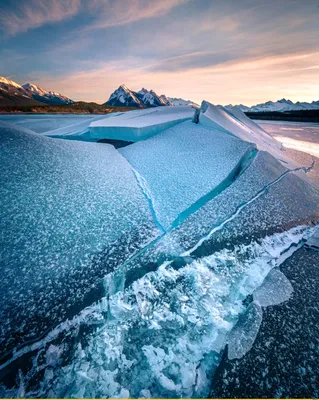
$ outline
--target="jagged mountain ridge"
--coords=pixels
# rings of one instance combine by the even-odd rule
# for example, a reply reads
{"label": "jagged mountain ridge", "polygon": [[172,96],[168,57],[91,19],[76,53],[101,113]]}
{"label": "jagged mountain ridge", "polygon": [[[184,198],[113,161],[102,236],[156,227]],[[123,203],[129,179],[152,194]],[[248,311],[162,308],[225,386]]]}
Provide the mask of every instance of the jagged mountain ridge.
{"label": "jagged mountain ridge", "polygon": [[22,87],[29,92],[32,93],[32,97],[36,100],[47,104],[72,104],[74,101],[65,96],[61,94],[52,91],[48,91],[44,89],[37,85],[31,83],[27,83],[22,86]]}
{"label": "jagged mountain ridge", "polygon": [[159,95],[154,91],[143,88],[137,92],[130,90],[127,86],[123,84],[117,89],[112,93],[109,99],[104,105],[119,106],[125,106],[141,108],[147,107],[166,106],[181,106],[197,104],[189,100],[185,100],[180,98],[170,98],[163,94]]}
{"label": "jagged mountain ridge", "polygon": [[65,96],[55,92],[46,90],[37,85],[31,83],[27,83],[22,86],[14,81],[4,77],[0,77],[0,106],[12,106],[31,105],[50,104],[54,105],[61,104],[72,104],[74,101]]}
{"label": "jagged mountain ridge", "polygon": [[[255,105],[251,107],[246,106],[242,104],[235,106],[240,108],[244,112],[272,112],[276,111],[280,112],[289,111],[312,110],[319,110],[319,100],[311,102],[312,103],[306,102],[299,102],[299,101],[295,103],[288,99],[283,98],[283,99],[276,101],[269,101]],[[233,106],[229,104],[228,108]]]}
{"label": "jagged mountain ridge", "polygon": [[137,92],[130,90],[126,85],[122,84],[111,95],[109,99],[104,105],[119,106],[124,106],[141,108],[148,107],[164,106],[168,106],[172,105],[167,97],[164,95],[159,96],[152,90],[148,90],[144,88]]}

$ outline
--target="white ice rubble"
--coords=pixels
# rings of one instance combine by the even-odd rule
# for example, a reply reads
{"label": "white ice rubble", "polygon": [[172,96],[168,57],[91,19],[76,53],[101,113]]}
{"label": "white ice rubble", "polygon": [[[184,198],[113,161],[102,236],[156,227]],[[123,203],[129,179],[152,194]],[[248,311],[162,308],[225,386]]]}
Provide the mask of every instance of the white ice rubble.
{"label": "white ice rubble", "polygon": [[[46,370],[38,394],[47,397],[121,397],[124,392],[126,397],[208,397],[212,376],[221,359],[222,351],[227,343],[230,358],[240,358],[251,348],[258,331],[262,316],[261,306],[255,300],[246,310],[242,301],[261,285],[268,273],[282,262],[282,255],[295,244],[311,236],[312,230],[306,227],[296,227],[287,232],[266,237],[260,243],[252,242],[249,246],[240,245],[231,250],[224,249],[209,256],[194,261],[179,270],[164,262],[157,271],[148,273],[124,290],[109,295],[67,324],[63,324],[34,347],[46,353]],[[71,360],[62,364],[63,357],[69,357],[63,346],[53,347],[51,342],[67,328],[68,336],[72,331],[77,332],[80,325],[91,325],[96,320],[101,325],[90,338],[86,346],[79,345]],[[33,370],[28,379],[43,368],[40,360],[34,363]]]}

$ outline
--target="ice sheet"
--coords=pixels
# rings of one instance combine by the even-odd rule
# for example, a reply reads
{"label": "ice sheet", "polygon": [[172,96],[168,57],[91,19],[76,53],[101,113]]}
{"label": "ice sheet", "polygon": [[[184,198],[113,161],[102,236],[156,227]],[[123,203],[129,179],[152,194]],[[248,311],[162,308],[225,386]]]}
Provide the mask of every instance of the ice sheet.
{"label": "ice sheet", "polygon": [[90,140],[87,134],[88,132],[88,128],[91,122],[107,118],[110,116],[118,115],[120,113],[114,113],[107,115],[93,115],[87,114],[83,115],[79,114],[34,114],[26,115],[22,114],[16,115],[0,115],[0,121],[12,124],[29,129],[37,133],[49,136],[74,139],[76,138],[82,140]]}
{"label": "ice sheet", "polygon": [[[281,163],[265,151],[257,151],[249,142],[259,138],[254,124],[231,111],[226,118],[223,110],[208,127],[187,121],[170,128],[153,137],[122,149],[123,158],[111,145],[82,143],[44,138],[22,129],[1,128],[1,215],[3,251],[4,278],[0,284],[1,303],[5,304],[1,318],[5,351],[29,339],[31,343],[13,353],[0,366],[6,376],[17,371],[12,392],[0,390],[0,395],[50,397],[104,397],[108,396],[157,397],[208,397],[213,372],[218,364],[229,333],[246,307],[245,300],[264,280],[267,274],[309,237],[310,228],[295,226],[317,222],[319,214],[319,194],[308,183],[287,170],[291,163]],[[259,306],[254,303],[246,311],[251,323],[238,325],[229,337],[231,354],[236,358],[250,348],[257,333],[260,319]],[[122,121],[135,119],[136,128],[154,124],[153,114],[161,111],[149,109],[118,116]],[[104,289],[108,295],[88,308],[82,308],[104,295]],[[274,143],[260,130],[260,134],[271,147]],[[30,364],[20,370],[21,357]],[[276,143],[273,155],[282,154]],[[58,128],[68,131],[72,124]],[[31,344],[42,333],[43,339]],[[258,141],[259,150],[267,147]]]}
{"label": "ice sheet", "polygon": [[245,243],[253,238],[257,240],[261,235],[284,231],[299,224],[317,224],[319,217],[319,196],[318,191],[303,180],[292,173],[286,173],[279,178],[272,184],[266,187],[261,194],[256,197],[254,201],[246,203],[240,210],[237,214],[236,218],[232,218],[224,225],[223,229],[216,231],[198,246],[196,246],[196,254],[201,255],[205,254],[213,248],[224,246],[228,243],[230,245],[237,241]]}
{"label": "ice sheet", "polygon": [[[318,220],[318,209],[316,212],[316,206],[318,202],[318,194],[308,185],[296,177],[270,155],[264,152],[258,152],[252,162],[231,184],[215,196],[207,198],[207,203],[201,203],[201,207],[190,215],[175,228],[167,232],[150,247],[145,248],[138,256],[126,263],[124,268],[118,271],[126,286],[135,279],[144,275],[147,271],[156,269],[165,258],[172,261],[175,265],[183,266],[191,259],[208,255],[219,249],[229,248],[238,243],[249,242],[253,235],[257,240],[267,233],[280,232],[301,222],[309,223]],[[289,198],[298,198],[297,202],[290,202]],[[268,225],[263,222],[263,218],[267,218]],[[281,191],[280,183],[284,183]],[[272,190],[277,186],[276,191]],[[255,201],[258,205],[254,206]]]}
{"label": "ice sheet", "polygon": [[[236,337],[236,354],[248,350],[257,332],[259,313],[250,313],[252,306],[245,311],[243,300],[257,288],[279,259],[279,255],[291,246],[292,241],[299,241],[310,234],[310,230],[304,227],[298,227],[282,234],[272,236],[245,246],[237,246],[232,250],[224,250],[190,263],[178,269],[163,263],[157,271],[147,273],[144,277],[137,279],[127,288],[108,297],[69,324],[66,337],[72,338],[72,332],[81,332],[78,323],[87,328],[95,322],[100,327],[83,339],[85,346],[80,344],[72,348],[67,341],[51,343],[56,337],[53,333],[37,345],[43,356],[37,358],[27,376],[22,376],[26,393],[44,397],[116,397],[124,393],[130,397],[140,397],[144,395],[151,397],[207,397],[210,389],[212,375],[221,358],[221,354],[230,331],[230,338]],[[29,390],[36,377],[40,378],[37,389]],[[276,256],[272,250],[278,243],[281,247]],[[244,316],[239,318],[239,325],[236,325],[239,315],[244,312]],[[246,323],[248,312],[250,325]],[[61,325],[60,332],[67,327]]]}
{"label": "ice sheet", "polygon": [[[274,158],[266,152],[259,151],[255,158],[245,171],[233,181],[231,185],[224,190],[220,194],[209,201],[187,219],[171,234],[183,247],[185,251],[190,249],[197,245],[199,241],[215,228],[219,226],[225,221],[233,216],[241,206],[247,203],[265,189],[265,188],[288,170]],[[233,239],[237,233],[233,232]],[[238,216],[240,220],[240,213]]]}
{"label": "ice sheet", "polygon": [[[188,121],[162,132],[151,138],[120,149],[121,153],[146,181],[157,217],[163,227],[167,230],[172,224],[177,225],[193,211],[191,208],[197,201],[220,185],[229,185],[245,159],[254,149],[251,145],[221,132],[211,130]],[[187,214],[182,215],[183,211]]]}
{"label": "ice sheet", "polygon": [[2,124],[0,130],[0,153],[1,207],[0,230],[2,278],[0,284],[1,308],[0,312],[2,349],[1,353],[19,343],[32,339],[76,310],[96,287],[102,277],[158,235],[148,204],[141,192],[130,166],[124,158],[110,145],[51,139],[36,134],[23,128]]}
{"label": "ice sheet", "polygon": [[297,251],[285,262],[279,268],[293,286],[294,291],[289,300],[276,306],[263,308],[263,320],[252,349],[240,360],[224,360],[212,382],[212,389],[209,398],[318,398],[319,393],[318,382],[319,368],[317,347],[318,349],[319,327],[318,323],[319,305],[318,291],[319,281],[318,269],[319,261],[319,252],[307,250],[303,247]]}
{"label": "ice sheet", "polygon": [[134,142],[146,139],[157,134],[162,131],[184,121],[192,118],[195,110],[188,106],[180,107],[163,107],[154,108],[128,112],[118,116],[97,121],[91,123],[90,128],[90,136],[94,139],[114,139]]}

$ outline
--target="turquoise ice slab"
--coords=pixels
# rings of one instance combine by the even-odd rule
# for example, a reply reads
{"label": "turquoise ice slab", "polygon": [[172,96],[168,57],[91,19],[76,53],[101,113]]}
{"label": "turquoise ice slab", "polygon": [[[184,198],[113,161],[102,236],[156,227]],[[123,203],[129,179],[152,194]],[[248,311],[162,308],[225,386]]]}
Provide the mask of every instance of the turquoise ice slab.
{"label": "turquoise ice slab", "polygon": [[186,120],[192,119],[194,111],[190,106],[164,107],[158,107],[126,112],[118,116],[98,120],[91,123],[89,129],[89,135],[92,140],[109,139],[121,140],[135,142],[149,138],[169,128]]}

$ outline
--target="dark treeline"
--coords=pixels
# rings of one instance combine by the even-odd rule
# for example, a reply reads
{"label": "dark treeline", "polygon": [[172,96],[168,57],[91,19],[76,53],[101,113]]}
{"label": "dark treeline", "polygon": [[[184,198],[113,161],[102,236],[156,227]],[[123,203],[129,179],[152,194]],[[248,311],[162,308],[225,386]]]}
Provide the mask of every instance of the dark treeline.
{"label": "dark treeline", "polygon": [[56,105],[32,105],[10,106],[0,106],[0,113],[63,113],[86,114],[106,114],[114,112],[122,112],[134,109],[134,108],[125,107],[121,107],[102,105],[92,102],[90,103],[81,101],[70,104]]}
{"label": "dark treeline", "polygon": [[319,110],[300,110],[296,111],[276,112],[247,112],[245,113],[248,117],[252,119],[267,120],[282,120],[289,121],[312,122],[319,122]]}

